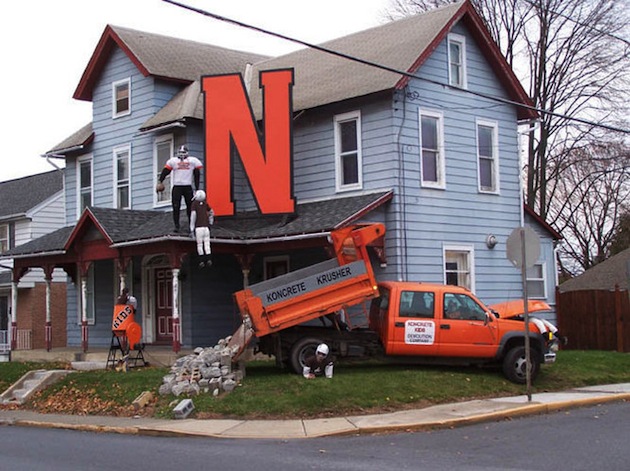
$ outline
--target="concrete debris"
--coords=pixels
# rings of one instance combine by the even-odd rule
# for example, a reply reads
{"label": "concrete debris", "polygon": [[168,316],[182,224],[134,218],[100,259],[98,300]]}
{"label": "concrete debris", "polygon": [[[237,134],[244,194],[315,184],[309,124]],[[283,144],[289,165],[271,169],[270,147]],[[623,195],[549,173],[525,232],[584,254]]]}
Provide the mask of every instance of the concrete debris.
{"label": "concrete debris", "polygon": [[202,393],[217,396],[222,392],[229,393],[241,382],[245,374],[244,363],[240,363],[238,368],[234,369],[232,359],[238,351],[238,346],[231,349],[227,347],[232,336],[220,340],[214,347],[203,348],[199,347],[195,348],[192,354],[177,359],[171,368],[169,373],[163,377],[163,382],[159,389],[159,395],[172,394],[176,396],[184,395],[195,396]]}

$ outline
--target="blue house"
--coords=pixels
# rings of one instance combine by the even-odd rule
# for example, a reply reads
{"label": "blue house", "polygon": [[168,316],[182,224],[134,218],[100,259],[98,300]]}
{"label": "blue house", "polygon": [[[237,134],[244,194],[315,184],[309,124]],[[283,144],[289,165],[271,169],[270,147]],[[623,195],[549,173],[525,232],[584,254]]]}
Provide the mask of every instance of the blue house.
{"label": "blue house", "polygon": [[[68,285],[67,333],[69,346],[109,346],[113,303],[123,285],[138,299],[145,343],[173,345],[173,349],[210,345],[233,332],[240,322],[231,294],[247,285],[330,258],[327,237],[332,230],[359,222],[384,222],[388,232],[372,249],[376,276],[383,280],[403,279],[464,285],[489,303],[523,296],[521,274],[506,259],[505,242],[513,229],[527,222],[535,226],[542,239],[541,257],[528,282],[539,288],[535,296],[554,304],[555,282],[554,242],[560,235],[524,207],[521,196],[518,125],[537,119],[532,104],[468,0],[333,40],[319,46],[336,54],[308,48],[278,57],[269,57],[107,25],[73,96],[93,103],[93,121],[47,152],[48,156],[65,159],[65,227],[8,252],[17,268],[53,264],[64,269],[72,281]],[[260,215],[238,152],[234,153],[232,190],[237,214],[217,218],[212,229],[213,267],[199,270],[194,240],[173,230],[169,193],[153,191],[163,165],[179,145],[186,143],[191,153],[205,161],[202,182],[214,165],[204,146],[204,114],[201,76],[242,73],[256,119],[263,117],[258,79],[261,71],[293,68],[293,193],[298,203],[293,215]]]}

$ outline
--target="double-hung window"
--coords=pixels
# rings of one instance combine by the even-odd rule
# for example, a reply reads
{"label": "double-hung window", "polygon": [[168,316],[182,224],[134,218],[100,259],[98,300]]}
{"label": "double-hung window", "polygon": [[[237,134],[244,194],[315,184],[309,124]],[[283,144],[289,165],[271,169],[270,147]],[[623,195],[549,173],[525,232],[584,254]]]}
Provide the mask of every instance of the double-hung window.
{"label": "double-hung window", "polygon": [[85,208],[92,205],[93,176],[92,163],[92,157],[90,156],[78,158],[77,165],[77,179],[78,204],[77,206],[78,216],[80,216]]}
{"label": "double-hung window", "polygon": [[[155,181],[157,182],[160,175],[166,163],[173,155],[173,137],[170,135],[165,135],[159,137],[154,143],[154,158],[153,156],[155,173],[156,174]],[[158,206],[163,206],[171,203],[171,179],[169,174],[164,181],[165,190],[161,192],[154,192],[155,198],[156,198],[155,203]]]}
{"label": "double-hung window", "polygon": [[0,253],[4,252],[10,248],[9,230],[9,226],[7,224],[4,224],[0,225]]}
{"label": "double-hung window", "polygon": [[545,269],[544,264],[540,263],[536,263],[531,267],[527,268],[526,273],[526,277],[528,297],[539,299],[546,299],[546,292]]}
{"label": "double-hung window", "polygon": [[468,246],[444,246],[444,284],[462,286],[474,292],[474,259],[473,248]]}
{"label": "double-hung window", "polygon": [[421,180],[422,186],[438,188],[445,188],[445,182],[444,132],[443,117],[441,113],[427,110],[419,110],[420,140]]}
{"label": "double-hung window", "polygon": [[113,152],[115,173],[114,174],[116,178],[115,183],[115,189],[114,193],[115,197],[114,206],[118,209],[130,209],[131,206],[130,199],[130,145],[115,148]]}
{"label": "double-hung window", "polygon": [[112,98],[113,114],[113,119],[131,114],[131,78],[126,79],[117,81],[112,84],[113,94]]}
{"label": "double-hung window", "polygon": [[477,143],[478,165],[478,170],[479,192],[499,193],[498,162],[499,158],[498,151],[498,127],[496,122],[477,120]]}
{"label": "double-hung window", "polygon": [[466,46],[465,37],[457,34],[448,34],[448,46],[449,84],[455,87],[463,88],[467,88],[466,55]]}
{"label": "double-hung window", "polygon": [[361,117],[359,111],[334,116],[336,176],[336,187],[337,191],[353,190],[362,188],[362,162],[361,139]]}

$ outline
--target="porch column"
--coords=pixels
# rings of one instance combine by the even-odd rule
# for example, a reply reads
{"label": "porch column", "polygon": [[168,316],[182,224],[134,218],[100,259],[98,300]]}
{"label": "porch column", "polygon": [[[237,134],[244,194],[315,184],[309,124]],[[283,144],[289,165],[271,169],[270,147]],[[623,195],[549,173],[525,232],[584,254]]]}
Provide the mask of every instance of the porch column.
{"label": "porch column", "polygon": [[45,331],[45,335],[46,347],[47,351],[51,351],[52,345],[52,333],[51,310],[51,295],[52,273],[52,268],[47,266],[44,270],[45,274],[46,290],[46,296],[45,300],[46,304],[45,309],[46,314]]}
{"label": "porch column", "polygon": [[15,350],[17,347],[17,312],[18,290],[18,281],[13,280],[11,284],[11,341],[11,350]]}
{"label": "porch column", "polygon": [[179,313],[179,299],[178,295],[179,287],[179,276],[180,268],[172,268],[172,300],[173,306],[172,310],[173,320],[173,350],[176,354],[180,351],[181,345],[181,335]]}
{"label": "porch column", "polygon": [[235,254],[241,268],[243,277],[243,288],[245,289],[249,287],[249,277],[251,265],[254,255],[255,254],[247,253],[245,254]]}
{"label": "porch column", "polygon": [[88,335],[87,312],[87,299],[88,283],[87,276],[81,276],[81,297],[82,301],[81,312],[81,343],[83,352],[87,352],[88,348]]}

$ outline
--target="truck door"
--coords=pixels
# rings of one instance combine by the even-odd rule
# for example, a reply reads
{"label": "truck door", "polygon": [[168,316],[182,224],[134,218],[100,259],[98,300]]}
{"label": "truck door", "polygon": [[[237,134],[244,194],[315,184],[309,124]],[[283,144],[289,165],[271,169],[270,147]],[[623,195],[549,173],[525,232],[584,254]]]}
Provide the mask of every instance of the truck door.
{"label": "truck door", "polygon": [[402,290],[397,300],[398,304],[390,311],[389,327],[393,329],[390,344],[386,346],[387,353],[391,355],[436,355],[438,350],[438,344],[435,314],[435,293],[431,291],[408,291]]}
{"label": "truck door", "polygon": [[488,357],[493,356],[496,350],[496,323],[491,322],[485,323],[486,309],[467,293],[456,293],[445,291],[443,297],[443,309],[442,318],[439,322],[440,340],[439,356],[472,357]]}

